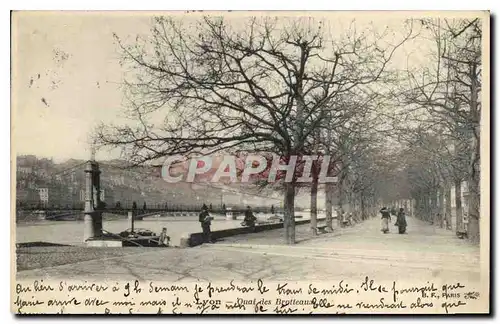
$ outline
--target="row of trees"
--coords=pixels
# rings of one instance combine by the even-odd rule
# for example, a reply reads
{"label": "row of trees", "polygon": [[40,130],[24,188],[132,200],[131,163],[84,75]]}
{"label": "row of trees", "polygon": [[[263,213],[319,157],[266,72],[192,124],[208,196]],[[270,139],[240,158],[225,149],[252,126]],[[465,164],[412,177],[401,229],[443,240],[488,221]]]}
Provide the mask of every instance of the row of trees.
{"label": "row of trees", "polygon": [[462,200],[462,183],[467,182],[466,208],[465,212],[468,216],[467,235],[474,241],[479,241],[480,171],[480,138],[482,51],[482,21],[478,19],[428,19],[420,22],[428,30],[433,44],[430,54],[430,64],[423,69],[407,71],[407,77],[401,86],[399,95],[406,115],[411,114],[396,132],[400,140],[406,147],[403,158],[409,183],[411,183],[411,193],[417,204],[418,214],[424,218],[452,229],[451,192],[455,187],[456,229],[460,231],[464,230]]}
{"label": "row of trees", "polygon": [[[336,184],[318,184],[319,161],[313,162],[312,183],[305,187],[295,182],[281,182],[278,188],[284,192],[286,242],[292,245],[295,241],[294,200],[298,190],[310,190],[312,215],[311,228],[316,231],[317,195],[319,188],[325,188],[327,227],[332,230],[333,197],[337,194],[339,214],[353,212],[356,219],[366,219],[381,202],[418,195],[420,189],[431,196],[431,191],[408,183],[411,174],[426,169],[416,163],[413,173],[412,164],[401,158],[404,147],[396,142],[389,143],[388,139],[401,133],[409,145],[418,133],[418,128],[409,135],[389,126],[395,117],[393,108],[399,99],[405,109],[425,110],[428,120],[418,123],[419,127],[443,114],[439,105],[452,106],[449,99],[443,99],[443,85],[451,82],[451,71],[446,82],[441,79],[444,56],[439,51],[438,78],[432,84],[436,89],[427,94],[428,81],[418,85],[416,72],[408,71],[405,88],[396,90],[395,84],[401,82],[401,75],[391,62],[399,48],[420,35],[415,30],[415,20],[407,20],[398,31],[370,26],[361,30],[354,22],[339,32],[327,22],[306,18],[248,18],[242,27],[218,17],[205,17],[190,23],[171,17],[156,17],[150,35],[128,43],[116,35],[115,39],[123,54],[122,64],[125,69],[125,94],[128,101],[128,112],[135,124],[102,126],[97,133],[98,143],[122,148],[133,166],[154,162],[169,155],[179,154],[192,155],[242,151],[274,153],[284,157],[306,155],[331,156],[329,172],[339,178]],[[433,21],[421,21],[419,28],[431,26],[441,31],[442,26],[435,26]],[[427,164],[434,160],[426,152],[418,157]],[[451,51],[447,48],[446,62],[451,70]],[[448,93],[458,94],[458,84],[453,91],[447,86]],[[457,134],[450,129],[448,134]]]}

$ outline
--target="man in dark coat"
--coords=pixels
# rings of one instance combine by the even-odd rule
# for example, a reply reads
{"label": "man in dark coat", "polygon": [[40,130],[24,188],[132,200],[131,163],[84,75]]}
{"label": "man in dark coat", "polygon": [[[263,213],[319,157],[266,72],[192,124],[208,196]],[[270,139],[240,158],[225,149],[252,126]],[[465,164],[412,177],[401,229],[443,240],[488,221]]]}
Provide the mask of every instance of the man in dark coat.
{"label": "man in dark coat", "polygon": [[257,219],[254,215],[252,211],[250,206],[247,206],[247,210],[245,211],[244,222],[246,225],[246,226],[253,228],[255,227],[255,223]]}
{"label": "man in dark coat", "polygon": [[397,223],[399,234],[405,234],[407,225],[405,213],[403,208],[400,208],[400,209],[397,216]]}
{"label": "man in dark coat", "polygon": [[204,243],[210,243],[212,242],[211,237],[211,231],[210,227],[211,223],[211,216],[209,215],[207,206],[204,204],[201,211],[199,215],[199,221],[201,224],[203,232]]}
{"label": "man in dark coat", "polygon": [[167,228],[165,227],[164,226],[160,235],[158,244],[161,246],[169,246],[170,238],[167,234]]}

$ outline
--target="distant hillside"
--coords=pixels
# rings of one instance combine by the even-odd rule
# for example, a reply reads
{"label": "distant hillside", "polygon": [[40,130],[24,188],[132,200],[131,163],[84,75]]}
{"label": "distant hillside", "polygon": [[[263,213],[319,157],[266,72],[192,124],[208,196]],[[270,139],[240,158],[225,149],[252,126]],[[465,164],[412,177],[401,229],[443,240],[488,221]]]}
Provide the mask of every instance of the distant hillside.
{"label": "distant hillside", "polygon": [[[227,185],[207,183],[168,183],[162,179],[160,167],[144,167],[125,168],[126,162],[118,160],[99,162],[101,173],[101,185],[104,200],[108,206],[115,206],[119,202],[122,207],[130,207],[134,201],[140,209],[145,202],[148,207],[181,206],[188,206],[199,207],[204,203],[218,208],[222,205],[239,207],[244,205],[261,206],[279,206],[281,194],[267,190],[258,190],[250,184]],[[73,159],[60,163],[56,163],[48,159],[39,159],[34,156],[17,156],[17,201],[35,205],[41,201],[37,189],[42,188],[48,188],[49,194],[49,205],[62,206],[68,206],[82,204],[83,200],[82,192],[85,184],[84,171],[86,161]]]}
{"label": "distant hillside", "polygon": [[[269,207],[273,204],[276,208],[282,206],[283,200],[282,192],[272,187],[261,188],[251,183],[212,183],[208,181],[201,183],[188,183],[184,182],[168,183],[161,178],[161,167],[146,166],[130,168],[126,168],[126,162],[119,160],[99,162],[101,173],[101,189],[103,189],[103,197],[108,207],[114,207],[119,203],[123,208],[130,207],[134,201],[140,209],[145,202],[147,207],[181,206],[190,206],[197,209],[204,203],[208,205],[212,204],[214,208],[219,208],[222,204],[239,208],[245,205]],[[83,205],[83,195],[85,180],[85,160],[71,159],[58,164],[49,159],[39,159],[33,155],[17,157],[17,200],[29,204],[36,204],[40,202],[38,188],[49,188],[49,205],[62,206]],[[309,208],[310,204],[309,188],[305,187],[298,190],[295,202],[296,207]],[[324,208],[324,192],[321,185],[318,194],[318,208]]]}

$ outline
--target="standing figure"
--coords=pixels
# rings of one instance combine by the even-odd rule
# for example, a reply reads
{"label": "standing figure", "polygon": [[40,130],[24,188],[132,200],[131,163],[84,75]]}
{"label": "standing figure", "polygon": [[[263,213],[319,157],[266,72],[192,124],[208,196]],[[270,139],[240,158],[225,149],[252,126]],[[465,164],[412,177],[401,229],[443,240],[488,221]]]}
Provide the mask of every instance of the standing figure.
{"label": "standing figure", "polygon": [[255,223],[257,219],[254,215],[252,211],[250,206],[247,206],[247,211],[246,209],[243,223],[244,222],[246,226],[253,228],[255,227]]}
{"label": "standing figure", "polygon": [[165,227],[163,227],[162,231],[159,238],[159,245],[162,246],[169,246],[170,238],[167,234],[167,228]]}
{"label": "standing figure", "polygon": [[210,243],[212,242],[211,237],[211,232],[210,227],[212,218],[209,214],[208,211],[208,207],[204,204],[201,211],[199,215],[199,221],[201,224],[203,232],[204,243]]}
{"label": "standing figure", "polygon": [[350,212],[347,217],[347,222],[349,226],[353,226],[355,223],[354,219],[353,214],[354,213]]}
{"label": "standing figure", "polygon": [[389,210],[385,207],[383,207],[380,211],[380,212],[382,216],[382,229],[381,229],[384,234],[387,234],[389,231],[389,222],[391,217],[390,214]]}
{"label": "standing figure", "polygon": [[403,208],[400,208],[400,209],[397,216],[397,223],[399,234],[405,234],[407,225],[405,213]]}

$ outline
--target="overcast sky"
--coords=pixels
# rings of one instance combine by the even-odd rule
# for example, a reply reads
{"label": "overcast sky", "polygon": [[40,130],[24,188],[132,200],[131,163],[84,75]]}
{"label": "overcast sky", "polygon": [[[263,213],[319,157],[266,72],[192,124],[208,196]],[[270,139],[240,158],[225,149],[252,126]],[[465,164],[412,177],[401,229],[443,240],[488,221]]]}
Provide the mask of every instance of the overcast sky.
{"label": "overcast sky", "polygon": [[[73,13],[26,12],[13,14],[12,55],[12,83],[13,127],[12,138],[17,154],[32,154],[53,158],[58,161],[70,158],[84,159],[89,157],[88,135],[98,121],[109,122],[119,120],[122,115],[122,92],[119,85],[122,79],[122,70],[118,61],[119,52],[112,36],[114,32],[123,38],[135,39],[135,35],[148,33],[150,26],[150,13]],[[370,20],[375,24],[397,28],[402,25],[405,16],[383,13],[366,13],[346,16],[343,12],[343,21],[347,22],[356,16],[356,24],[363,28]],[[401,67],[405,65],[407,55],[418,49],[417,56],[425,52],[421,42],[408,44],[398,57]],[[99,152],[97,159],[105,159],[116,157],[116,153]],[[333,22],[338,22],[340,17],[338,13],[326,17]],[[236,23],[243,13],[230,13]],[[327,13],[315,13],[323,16]]]}

